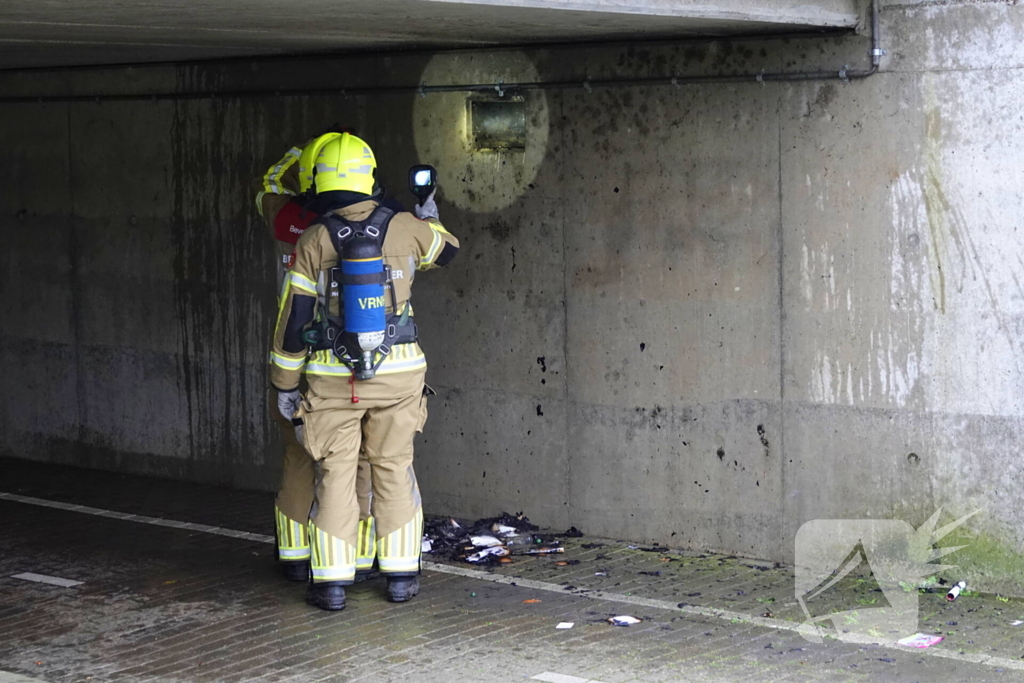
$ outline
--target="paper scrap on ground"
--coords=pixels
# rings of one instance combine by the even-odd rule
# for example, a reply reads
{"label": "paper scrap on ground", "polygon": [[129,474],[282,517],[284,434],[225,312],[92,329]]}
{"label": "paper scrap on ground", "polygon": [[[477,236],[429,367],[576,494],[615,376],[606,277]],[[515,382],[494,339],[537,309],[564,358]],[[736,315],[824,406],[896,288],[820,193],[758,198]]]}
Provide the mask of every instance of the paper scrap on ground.
{"label": "paper scrap on ground", "polygon": [[574,624],[574,622],[560,622],[556,627],[556,629],[569,629],[573,628]]}
{"label": "paper scrap on ground", "polygon": [[944,636],[938,636],[919,633],[914,635],[903,638],[897,641],[898,644],[910,647],[922,648],[927,648],[943,640]]}
{"label": "paper scrap on ground", "polygon": [[479,535],[477,536],[471,536],[470,541],[473,546],[478,547],[491,547],[501,545],[503,545],[502,541],[493,536],[487,535]]}
{"label": "paper scrap on ground", "polygon": [[430,553],[432,550],[432,542],[430,539],[424,538],[421,543],[421,552],[426,553]]}
{"label": "paper scrap on ground", "polygon": [[625,616],[613,616],[608,621],[614,625],[619,626],[630,626],[641,622],[640,619],[630,616],[623,615]]}
{"label": "paper scrap on ground", "polygon": [[1012,626],[1018,626],[1024,624],[1024,620],[1016,620],[1012,622],[1011,623]]}
{"label": "paper scrap on ground", "polygon": [[467,557],[466,560],[473,563],[480,562],[490,556],[507,556],[509,553],[505,547],[500,546],[486,548],[474,554]]}
{"label": "paper scrap on ground", "polygon": [[64,587],[72,587],[82,585],[84,582],[28,572],[12,575],[12,578],[14,578]]}

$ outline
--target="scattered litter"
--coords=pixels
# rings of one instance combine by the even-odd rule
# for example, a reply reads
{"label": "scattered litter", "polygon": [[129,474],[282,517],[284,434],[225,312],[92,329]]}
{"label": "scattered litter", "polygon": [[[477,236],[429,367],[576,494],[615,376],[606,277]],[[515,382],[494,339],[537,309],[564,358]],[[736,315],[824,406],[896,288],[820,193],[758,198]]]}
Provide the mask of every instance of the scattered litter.
{"label": "scattered litter", "polygon": [[574,566],[579,564],[582,562],[579,560],[561,560],[554,563],[557,566]]}
{"label": "scattered litter", "polygon": [[537,548],[528,550],[519,554],[532,555],[536,555],[556,553],[564,553],[564,548],[560,547],[546,547],[542,548]]}
{"label": "scattered litter", "polygon": [[600,570],[602,571],[598,571],[593,575],[598,576],[605,576],[605,577],[609,575],[607,571],[608,570]]}
{"label": "scattered litter", "polygon": [[473,563],[478,563],[482,562],[489,557],[500,557],[508,555],[509,553],[508,549],[502,546],[491,547],[486,548],[476,553],[466,557],[466,561]]}
{"label": "scattered litter", "polygon": [[616,626],[630,626],[641,622],[640,619],[630,616],[614,616],[608,619],[608,622]]}
{"label": "scattered litter", "polygon": [[570,629],[574,627],[574,622],[560,622],[556,627],[556,629]]}
{"label": "scattered litter", "polygon": [[473,598],[477,597],[477,593],[475,592],[471,592],[470,595],[471,598]]}
{"label": "scattered litter", "polygon": [[897,641],[898,644],[910,647],[921,648],[927,648],[937,643],[942,641],[945,637],[919,633],[914,635],[903,638]]}
{"label": "scattered litter", "polygon": [[656,576],[661,576],[661,571],[641,571],[637,573],[641,575],[653,576],[658,577]]}
{"label": "scattered litter", "polygon": [[951,602],[955,600],[960,596],[961,592],[967,590],[967,585],[965,581],[959,581],[950,589],[946,596],[946,600]]}
{"label": "scattered litter", "polygon": [[638,549],[645,552],[650,552],[663,553],[669,551],[669,547],[657,546],[654,546],[646,548],[644,547],[639,547]]}
{"label": "scattered litter", "polygon": [[432,548],[431,552],[435,554],[447,554],[455,549],[467,534],[465,529],[453,518],[429,520],[425,525],[424,540],[431,540]]}
{"label": "scattered litter", "polygon": [[564,536],[574,538],[584,537],[584,533],[574,526],[571,526],[564,534]]}
{"label": "scattered litter", "polygon": [[484,547],[484,548],[503,545],[503,542],[494,536],[486,535],[470,536],[470,543],[475,547]]}
{"label": "scattered litter", "polygon": [[544,544],[544,540],[542,537],[530,534],[518,534],[513,536],[505,537],[504,543],[510,546],[514,546],[522,548],[528,548],[537,545]]}
{"label": "scattered litter", "polygon": [[1024,620],[1016,620],[1010,623],[1011,626],[1018,626],[1024,624]]}
{"label": "scattered litter", "polygon": [[761,616],[765,618],[773,618],[776,616],[770,611],[765,611]]}
{"label": "scattered litter", "polygon": [[539,599],[528,599],[523,601],[521,601],[525,604],[531,604],[540,603],[543,601]]}
{"label": "scattered litter", "polygon": [[[539,529],[522,513],[516,514],[503,513],[497,517],[480,519],[471,524],[461,523],[452,518],[430,519],[425,525],[423,551],[454,561],[463,561],[478,565],[492,566],[511,563],[510,555],[535,555],[564,552],[557,541],[550,536],[542,537],[533,533]],[[498,552],[482,552],[497,548]],[[429,540],[430,550],[426,549]]]}
{"label": "scattered litter", "polygon": [[428,538],[423,538],[421,544],[421,553],[431,553],[433,545],[432,541]]}
{"label": "scattered litter", "polygon": [[685,595],[688,597],[697,597],[701,596],[701,592],[692,592]]}

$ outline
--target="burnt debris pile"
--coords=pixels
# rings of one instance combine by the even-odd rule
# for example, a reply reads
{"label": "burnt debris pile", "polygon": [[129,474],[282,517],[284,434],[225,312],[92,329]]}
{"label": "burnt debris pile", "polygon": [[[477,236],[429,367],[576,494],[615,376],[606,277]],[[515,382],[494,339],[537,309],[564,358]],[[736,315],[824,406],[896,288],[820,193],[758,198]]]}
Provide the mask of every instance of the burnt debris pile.
{"label": "burnt debris pile", "polygon": [[437,557],[479,565],[492,566],[510,563],[515,555],[534,556],[565,552],[558,537],[562,536],[577,537],[584,535],[574,527],[564,534],[541,534],[537,525],[533,524],[523,513],[513,514],[504,512],[497,517],[483,518],[471,523],[460,522],[453,518],[436,518],[426,522],[422,550]]}

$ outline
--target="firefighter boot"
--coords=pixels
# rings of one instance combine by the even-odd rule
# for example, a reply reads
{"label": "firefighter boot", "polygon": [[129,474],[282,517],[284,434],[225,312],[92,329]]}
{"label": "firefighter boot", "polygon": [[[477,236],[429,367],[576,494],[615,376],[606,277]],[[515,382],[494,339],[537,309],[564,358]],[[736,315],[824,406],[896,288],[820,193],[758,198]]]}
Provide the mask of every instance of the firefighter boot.
{"label": "firefighter boot", "polygon": [[281,562],[286,579],[290,581],[301,582],[305,582],[309,580],[310,572],[310,562],[308,561],[288,562]]}
{"label": "firefighter boot", "polygon": [[345,589],[343,585],[323,583],[311,583],[307,591],[306,602],[311,605],[330,611],[339,611],[345,608],[346,602]]}
{"label": "firefighter boot", "polygon": [[418,594],[419,590],[419,578],[414,576],[408,577],[388,577],[388,598],[390,602],[398,603],[408,601]]}

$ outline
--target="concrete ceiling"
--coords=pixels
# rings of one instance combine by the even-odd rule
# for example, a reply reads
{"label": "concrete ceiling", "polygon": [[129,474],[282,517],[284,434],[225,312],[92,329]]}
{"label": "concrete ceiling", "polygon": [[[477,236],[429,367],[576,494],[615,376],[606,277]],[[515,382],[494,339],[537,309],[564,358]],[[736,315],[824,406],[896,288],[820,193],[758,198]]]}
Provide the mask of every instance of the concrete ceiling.
{"label": "concrete ceiling", "polygon": [[377,49],[442,48],[590,40],[651,39],[703,35],[774,33],[853,27],[857,21],[856,0],[552,0],[245,0],[5,0],[0,5],[0,69],[212,59],[231,57]]}

